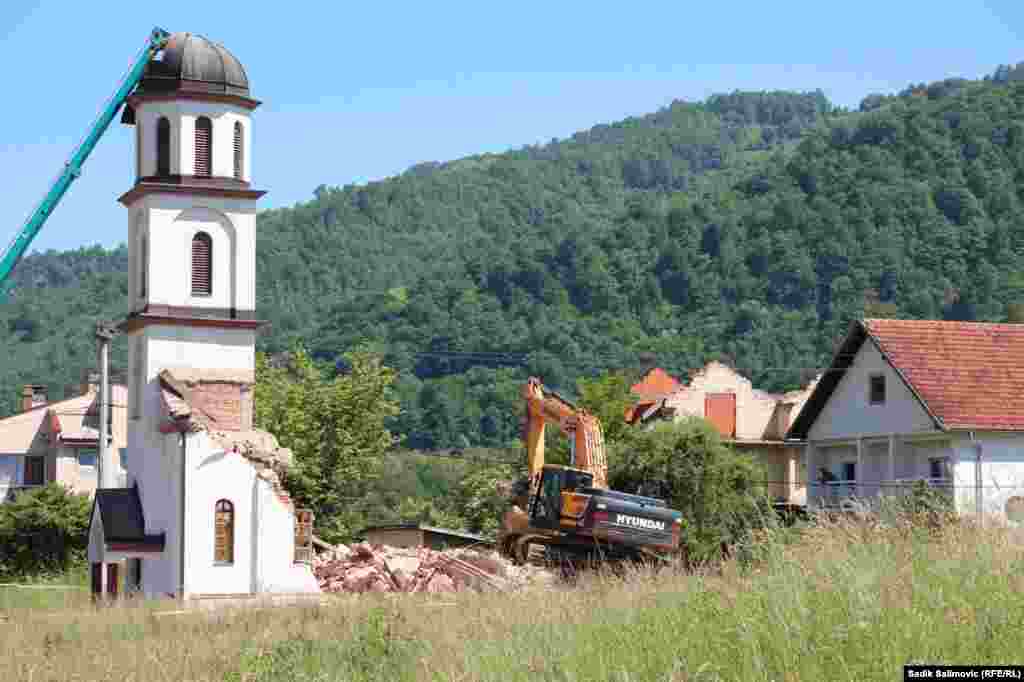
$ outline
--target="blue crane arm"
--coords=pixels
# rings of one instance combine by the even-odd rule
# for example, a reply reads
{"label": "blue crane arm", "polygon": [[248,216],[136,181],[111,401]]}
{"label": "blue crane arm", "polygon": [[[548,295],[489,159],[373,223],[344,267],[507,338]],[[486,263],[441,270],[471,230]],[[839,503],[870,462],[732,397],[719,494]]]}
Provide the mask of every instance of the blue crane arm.
{"label": "blue crane arm", "polygon": [[26,221],[22,228],[0,256],[0,301],[5,300],[10,286],[10,275],[65,194],[69,186],[81,173],[82,167],[120,109],[142,78],[147,64],[154,55],[164,47],[170,35],[167,31],[155,28],[127,74],[94,123],[63,168],[49,190]]}

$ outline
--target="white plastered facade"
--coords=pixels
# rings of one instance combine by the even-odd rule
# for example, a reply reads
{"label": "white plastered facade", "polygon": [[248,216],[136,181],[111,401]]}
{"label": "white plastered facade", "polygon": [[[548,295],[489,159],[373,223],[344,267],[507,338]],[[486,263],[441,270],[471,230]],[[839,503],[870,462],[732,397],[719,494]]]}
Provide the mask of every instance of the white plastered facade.
{"label": "white plastered facade", "polygon": [[241,124],[243,133],[242,180],[249,182],[251,175],[251,157],[252,123],[250,112],[241,106],[192,100],[146,102],[136,110],[136,143],[140,146],[136,154],[136,173],[138,177],[157,176],[157,163],[158,123],[160,118],[166,118],[170,126],[170,147],[169,170],[171,175],[192,175],[195,161],[194,141],[196,122],[200,117],[210,118],[213,143],[211,158],[211,175],[221,177],[234,177],[234,150],[233,145],[236,122]]}
{"label": "white plastered facade", "polygon": [[[804,456],[809,475],[814,481],[822,468],[841,479],[829,486],[819,483],[809,487],[808,506],[820,506],[838,485],[842,496],[853,496],[870,500],[902,492],[915,480],[926,480],[935,484],[933,462],[945,462],[948,466],[948,482],[941,483],[941,489],[951,491],[958,512],[1007,522],[1006,503],[1011,497],[1024,497],[1024,433],[948,431],[938,427],[925,406],[869,337],[864,342],[809,429]],[[881,404],[871,404],[870,382],[873,377],[884,377],[885,401]],[[855,470],[855,480],[843,481],[843,467]]]}
{"label": "white plastered facade", "polygon": [[[111,563],[134,557],[142,560],[141,589],[148,597],[251,594],[273,592],[307,593],[320,591],[309,565],[294,563],[295,511],[290,501],[259,473],[256,464],[203,431],[167,432],[168,410],[161,394],[159,373],[173,366],[201,370],[255,370],[255,332],[252,326],[209,323],[198,325],[167,318],[133,328],[128,332],[129,358],[128,487],[137,486],[148,535],[165,537],[162,552],[111,552],[103,548],[102,527],[90,529],[90,560]],[[255,311],[255,200],[199,192],[144,192],[128,206],[130,279],[129,310],[136,313],[187,309],[230,321],[236,311]],[[136,108],[137,134],[136,173],[148,182],[157,172],[157,121],[164,116],[170,123],[170,175],[192,175],[195,122],[202,115],[212,121],[212,176],[234,177],[234,127],[240,121],[244,134],[242,181],[250,178],[251,121],[248,110],[234,105],[184,100],[145,102]],[[191,240],[202,231],[211,237],[211,295],[192,296]],[[233,561],[217,563],[214,556],[215,508],[219,500],[229,500],[233,509]]]}

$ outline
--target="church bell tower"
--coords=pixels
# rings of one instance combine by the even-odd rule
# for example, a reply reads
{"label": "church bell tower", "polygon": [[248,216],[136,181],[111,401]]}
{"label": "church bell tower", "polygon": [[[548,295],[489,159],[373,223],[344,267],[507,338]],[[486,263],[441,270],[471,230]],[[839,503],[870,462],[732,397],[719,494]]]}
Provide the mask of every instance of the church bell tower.
{"label": "church bell tower", "polygon": [[255,231],[256,201],[265,193],[251,186],[252,113],[260,104],[250,96],[248,79],[241,63],[224,47],[193,33],[172,34],[164,50],[149,65],[139,86],[128,102],[121,122],[136,126],[135,185],[119,199],[129,212],[129,314],[121,326],[129,345],[129,487],[146,458],[161,448],[159,426],[167,411],[162,407],[157,374],[168,367],[185,367],[200,374],[205,370],[254,372],[255,336],[258,326],[255,308]]}

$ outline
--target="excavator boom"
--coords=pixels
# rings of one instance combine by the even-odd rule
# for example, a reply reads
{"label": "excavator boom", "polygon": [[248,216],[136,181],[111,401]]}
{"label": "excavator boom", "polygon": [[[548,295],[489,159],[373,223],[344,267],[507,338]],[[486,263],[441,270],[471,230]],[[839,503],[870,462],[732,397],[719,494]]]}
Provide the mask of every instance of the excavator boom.
{"label": "excavator boom", "polygon": [[599,420],[584,409],[575,405],[555,392],[548,389],[538,379],[531,377],[524,387],[524,397],[527,402],[527,445],[529,474],[532,482],[544,466],[544,437],[546,424],[550,422],[557,425],[570,440],[571,448],[571,466],[593,474],[595,488],[607,488],[607,464],[602,430]]}
{"label": "excavator boom", "polygon": [[5,300],[12,285],[11,274],[62,199],[72,182],[81,175],[83,165],[109,126],[115,115],[143,77],[146,66],[150,60],[165,45],[170,33],[155,27],[113,95],[107,102],[101,112],[52,183],[48,191],[4,251],[0,255],[0,302]]}
{"label": "excavator boom", "polygon": [[[514,496],[512,506],[503,516],[498,542],[502,552],[520,562],[527,561],[531,544],[541,544],[554,553],[593,557],[659,557],[678,548],[681,525],[681,513],[667,508],[663,500],[608,490],[605,448],[600,422],[596,417],[545,387],[538,379],[531,377],[523,388],[527,411],[527,430],[526,437],[529,473],[528,497],[524,501],[520,492]],[[544,431],[548,422],[555,423],[571,441],[571,467],[544,464]]]}

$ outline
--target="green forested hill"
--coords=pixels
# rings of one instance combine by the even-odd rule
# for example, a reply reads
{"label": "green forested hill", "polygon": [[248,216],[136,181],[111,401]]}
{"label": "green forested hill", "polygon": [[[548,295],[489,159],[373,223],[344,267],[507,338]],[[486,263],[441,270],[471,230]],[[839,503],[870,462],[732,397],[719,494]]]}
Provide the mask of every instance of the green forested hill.
{"label": "green forested hill", "polygon": [[[680,374],[717,355],[727,358],[765,389],[793,388],[828,361],[836,336],[858,314],[997,320],[1024,289],[1024,212],[1024,85],[1011,68],[983,81],[952,80],[865,99],[858,112],[835,110],[820,93],[734,93],[696,104],[678,102],[654,114],[590,129],[567,139],[499,154],[415,166],[400,176],[362,186],[320,187],[308,204],[262,212],[258,222],[259,311],[274,324],[260,344],[273,353],[300,339],[320,359],[330,360],[359,342],[372,341],[400,371],[403,411],[395,426],[415,447],[497,445],[516,437],[517,387],[527,371],[571,392],[574,378],[607,368],[634,368],[644,355]],[[125,297],[124,252],[81,251],[33,256],[21,265],[17,298],[0,309],[0,329],[9,351],[0,363],[0,389],[13,398],[17,383],[39,379],[57,387],[93,357],[89,318],[122,313]]]}

